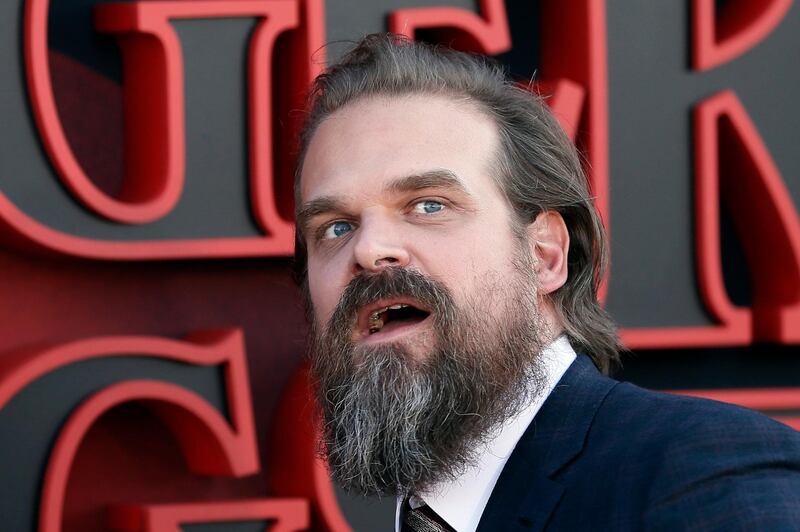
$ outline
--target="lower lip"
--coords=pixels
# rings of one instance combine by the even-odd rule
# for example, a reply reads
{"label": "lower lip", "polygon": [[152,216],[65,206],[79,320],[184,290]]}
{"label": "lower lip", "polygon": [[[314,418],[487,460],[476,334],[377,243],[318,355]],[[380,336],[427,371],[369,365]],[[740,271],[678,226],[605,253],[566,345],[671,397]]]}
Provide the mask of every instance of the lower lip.
{"label": "lower lip", "polygon": [[421,321],[413,322],[390,322],[379,331],[365,336],[361,339],[365,343],[379,343],[394,340],[401,336],[413,333],[430,322],[431,315]]}

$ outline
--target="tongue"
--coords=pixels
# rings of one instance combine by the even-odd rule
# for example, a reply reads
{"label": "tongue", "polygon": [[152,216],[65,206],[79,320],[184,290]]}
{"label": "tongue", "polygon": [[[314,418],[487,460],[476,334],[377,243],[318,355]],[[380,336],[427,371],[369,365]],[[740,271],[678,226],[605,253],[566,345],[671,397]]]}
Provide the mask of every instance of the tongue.
{"label": "tongue", "polygon": [[409,316],[397,319],[392,319],[385,323],[383,326],[376,334],[382,332],[388,332],[402,327],[415,325],[419,323],[425,319],[420,316]]}

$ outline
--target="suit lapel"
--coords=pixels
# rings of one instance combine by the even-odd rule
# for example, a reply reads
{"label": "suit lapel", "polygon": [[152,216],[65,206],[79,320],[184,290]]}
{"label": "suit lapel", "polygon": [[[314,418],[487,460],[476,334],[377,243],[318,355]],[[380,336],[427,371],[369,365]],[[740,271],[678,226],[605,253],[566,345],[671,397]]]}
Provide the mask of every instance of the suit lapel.
{"label": "suit lapel", "polygon": [[484,532],[500,530],[519,531],[542,530],[564,492],[564,486],[553,477],[581,453],[594,417],[604,398],[617,383],[599,374],[589,358],[580,354],[561,379],[521,438],[503,469],[478,526],[478,532]]}

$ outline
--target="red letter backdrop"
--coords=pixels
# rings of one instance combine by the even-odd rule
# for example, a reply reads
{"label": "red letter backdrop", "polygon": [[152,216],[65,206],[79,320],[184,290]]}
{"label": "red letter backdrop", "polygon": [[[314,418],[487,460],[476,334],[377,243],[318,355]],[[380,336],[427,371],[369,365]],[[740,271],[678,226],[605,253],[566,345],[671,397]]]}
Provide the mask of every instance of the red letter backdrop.
{"label": "red letter backdrop", "polygon": [[317,422],[304,360],[305,312],[288,270],[294,240],[292,174],[306,88],[316,75],[365,32],[388,31],[495,57],[524,86],[542,96],[581,151],[596,203],[611,238],[611,264],[600,294],[633,352],[618,376],[640,384],[750,406],[800,430],[800,165],[794,128],[799,122],[800,7],[790,0],[694,0],[690,2],[439,0],[361,2],[358,9],[322,0],[10,0],[0,3],[0,94],[0,387],[0,528],[17,531],[384,530],[393,527],[394,500],[369,501],[342,493],[331,483],[317,444]]}

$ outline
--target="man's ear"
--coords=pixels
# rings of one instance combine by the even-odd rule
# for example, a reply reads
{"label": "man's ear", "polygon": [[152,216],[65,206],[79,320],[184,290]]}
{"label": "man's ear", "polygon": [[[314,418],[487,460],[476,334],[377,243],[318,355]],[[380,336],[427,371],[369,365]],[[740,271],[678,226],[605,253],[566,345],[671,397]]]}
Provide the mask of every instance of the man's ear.
{"label": "man's ear", "polygon": [[534,258],[534,268],[539,284],[539,293],[543,295],[551,293],[563,286],[567,279],[568,271],[568,254],[570,239],[568,230],[561,214],[555,211],[544,211],[537,216],[533,223],[528,226],[527,231],[531,254]]}

